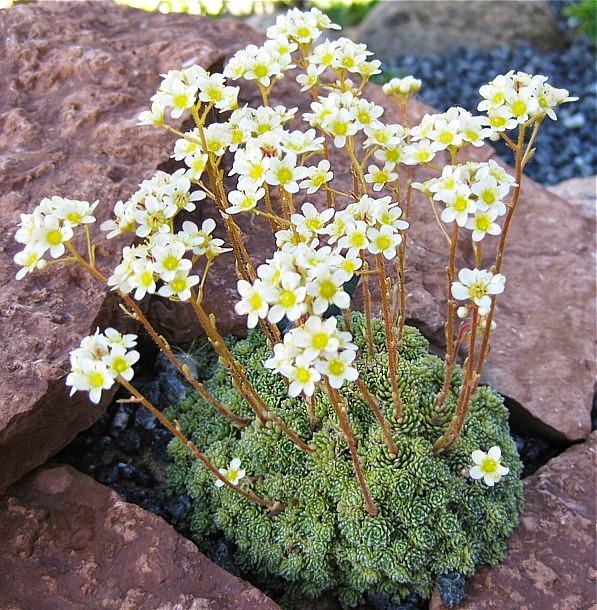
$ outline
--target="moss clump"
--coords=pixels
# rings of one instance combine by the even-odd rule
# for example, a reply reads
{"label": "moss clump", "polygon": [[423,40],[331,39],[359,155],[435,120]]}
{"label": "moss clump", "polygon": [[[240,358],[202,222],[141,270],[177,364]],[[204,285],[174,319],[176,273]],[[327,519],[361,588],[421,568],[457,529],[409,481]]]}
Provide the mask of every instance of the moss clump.
{"label": "moss clump", "polygon": [[[240,482],[262,497],[286,502],[289,507],[274,517],[228,489],[215,488],[213,477],[177,443],[172,443],[171,481],[178,492],[185,491],[195,498],[191,530],[199,545],[212,533],[222,532],[235,550],[235,563],[258,583],[279,583],[289,605],[294,595],[314,598],[328,590],[335,590],[344,606],[355,606],[367,592],[381,593],[396,603],[414,593],[428,598],[439,576],[455,573],[470,575],[482,564],[495,565],[504,558],[507,538],[517,524],[522,505],[521,464],[508,429],[508,414],[499,395],[487,387],[480,387],[474,397],[462,435],[450,454],[439,457],[432,454],[433,443],[442,434],[452,414],[462,373],[457,369],[443,413],[435,412],[434,401],[442,383],[444,363],[428,352],[428,343],[416,329],[407,327],[398,370],[405,416],[400,423],[394,420],[383,329],[375,320],[374,333],[377,354],[359,360],[360,377],[379,400],[390,423],[400,452],[394,459],[389,454],[376,421],[354,385],[349,384],[341,391],[348,401],[350,422],[358,438],[363,470],[379,513],[375,518],[367,514],[345,440],[331,404],[323,393],[316,395],[317,428],[310,431],[305,401],[288,397],[284,381],[261,365],[270,355],[261,332],[255,331],[231,349],[246,369],[258,391],[282,419],[316,449],[310,456],[303,453],[276,428],[254,423],[242,429],[236,428],[196,396],[190,396],[171,413],[197,446],[207,453],[218,467],[226,467],[232,458],[239,457],[248,476]],[[485,449],[498,444],[510,473],[492,489],[465,476],[474,449]],[[215,397],[241,416],[250,414],[247,406],[235,390],[221,365],[206,385]],[[353,340],[365,354],[364,320],[360,314],[352,314]]]}

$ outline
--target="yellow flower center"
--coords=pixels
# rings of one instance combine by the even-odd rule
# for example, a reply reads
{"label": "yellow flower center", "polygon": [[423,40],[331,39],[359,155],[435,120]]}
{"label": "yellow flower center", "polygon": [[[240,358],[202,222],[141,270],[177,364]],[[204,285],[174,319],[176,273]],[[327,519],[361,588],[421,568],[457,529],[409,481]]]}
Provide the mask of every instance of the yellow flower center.
{"label": "yellow flower center", "polygon": [[118,374],[122,373],[128,369],[128,364],[124,356],[120,356],[115,358],[112,362],[112,369]]}
{"label": "yellow flower center", "polygon": [[479,216],[475,218],[475,227],[479,230],[485,232],[488,230],[491,224],[489,217],[485,216]]}
{"label": "yellow flower center", "polygon": [[382,251],[386,251],[385,250],[390,248],[391,246],[391,240],[389,236],[384,234],[385,235],[379,235],[376,240],[377,247]]}
{"label": "yellow flower center", "polygon": [[329,339],[328,335],[324,332],[320,332],[314,334],[312,338],[312,344],[314,348],[320,350],[325,348],[328,343]]}
{"label": "yellow flower center", "polygon": [[184,278],[175,278],[171,283],[171,287],[174,292],[177,293],[182,292],[186,287],[186,283]]}
{"label": "yellow flower center", "polygon": [[104,381],[104,376],[99,372],[93,372],[89,377],[89,382],[92,387],[99,388],[103,387]]}
{"label": "yellow flower center", "polygon": [[291,181],[293,176],[292,172],[289,168],[285,167],[281,167],[276,173],[277,177],[281,184],[286,184]]}
{"label": "yellow flower center", "polygon": [[163,268],[169,271],[172,271],[176,269],[178,265],[178,258],[172,255],[169,255],[165,257],[163,261]]}
{"label": "yellow flower center", "polygon": [[332,361],[331,361],[328,368],[330,373],[334,376],[340,376],[345,370],[345,366],[342,360],[334,360]]}
{"label": "yellow flower center", "polygon": [[294,292],[290,290],[283,290],[280,295],[279,302],[282,306],[286,308],[291,306],[296,303],[296,296]]}
{"label": "yellow flower center", "polygon": [[249,300],[250,305],[253,310],[257,310],[261,308],[263,301],[262,297],[259,294],[256,293],[252,294]]}
{"label": "yellow flower center", "polygon": [[328,299],[334,296],[337,291],[336,285],[330,280],[325,280],[320,283],[319,289],[319,293],[323,298]]}
{"label": "yellow flower center", "polygon": [[308,383],[311,379],[311,375],[308,369],[304,367],[298,367],[296,371],[296,375],[297,381],[302,384]]}
{"label": "yellow flower center", "polygon": [[53,246],[56,245],[60,244],[62,241],[62,237],[61,233],[58,229],[54,229],[54,230],[49,231],[46,236],[46,239],[49,244]]}
{"label": "yellow flower center", "polygon": [[492,458],[487,456],[481,461],[481,470],[488,474],[492,474],[497,471],[498,466],[498,462]]}
{"label": "yellow flower center", "polygon": [[141,274],[140,279],[140,283],[141,285],[146,287],[150,286],[153,282],[153,273],[149,271],[145,271]]}
{"label": "yellow flower center", "polygon": [[518,100],[512,104],[511,109],[514,116],[518,117],[526,113],[527,109],[527,107],[526,103],[520,100]]}
{"label": "yellow flower center", "polygon": [[464,196],[458,196],[455,200],[453,204],[453,207],[456,211],[461,212],[466,211],[468,207],[469,202],[468,201]]}
{"label": "yellow flower center", "polygon": [[188,96],[185,94],[179,94],[174,97],[173,104],[174,108],[186,108],[188,103]]}
{"label": "yellow flower center", "polygon": [[258,79],[265,77],[268,75],[268,67],[265,65],[256,65],[253,70],[255,74]]}
{"label": "yellow flower center", "polygon": [[469,287],[469,291],[472,298],[480,298],[486,295],[486,285],[481,282],[475,282]]}

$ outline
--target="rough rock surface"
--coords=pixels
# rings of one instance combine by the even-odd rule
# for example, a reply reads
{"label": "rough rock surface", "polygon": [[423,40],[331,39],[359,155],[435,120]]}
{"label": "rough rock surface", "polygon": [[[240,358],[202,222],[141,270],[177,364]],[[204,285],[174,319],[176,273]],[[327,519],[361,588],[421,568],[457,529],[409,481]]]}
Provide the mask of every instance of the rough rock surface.
{"label": "rough rock surface", "polygon": [[596,218],[597,208],[597,176],[591,176],[583,178],[572,178],[550,187],[548,190],[576,207],[578,211],[594,222]]}
{"label": "rough rock surface", "polygon": [[182,537],[162,519],[122,500],[118,494],[68,466],[49,466],[37,470],[12,487],[0,501],[0,518],[3,525],[0,532],[0,607],[13,610],[32,608],[39,610],[104,608],[118,610],[272,610],[279,607],[262,593],[247,583],[229,574],[204,557],[191,542]]}
{"label": "rough rock surface", "polygon": [[[101,202],[97,212],[100,222],[109,217],[114,201],[132,195],[140,181],[150,177],[168,157],[169,137],[159,130],[135,127],[136,118],[156,89],[162,73],[189,61],[212,67],[223,54],[197,32],[211,30],[211,39],[217,42],[219,23],[186,16],[167,16],[118,7],[110,2],[54,2],[16,6],[0,12],[0,89],[0,171],[3,177],[0,192],[0,333],[2,348],[0,355],[0,491],[69,443],[77,433],[92,424],[102,409],[93,408],[81,393],[69,400],[64,384],[69,352],[94,328],[114,323],[115,303],[98,283],[73,265],[54,268],[17,282],[13,279],[17,269],[11,259],[21,246],[12,240],[21,213],[30,212],[44,196],[58,195]],[[122,244],[102,241],[97,260],[104,271],[115,267]],[[233,36],[234,25],[228,24],[225,29],[238,41],[247,33],[246,27]]]}
{"label": "rough rock surface", "polygon": [[366,43],[379,59],[392,60],[398,53],[421,54],[432,52],[442,52],[456,46],[471,48],[489,49],[499,46],[513,46],[522,40],[529,42],[540,50],[559,48],[563,39],[557,28],[556,21],[547,1],[539,0],[519,0],[508,2],[493,2],[485,0],[429,0],[422,2],[415,0],[395,0],[391,2],[381,2],[374,7],[364,21],[350,32],[350,37],[356,41]]}
{"label": "rough rock surface", "polygon": [[[525,508],[520,525],[510,539],[507,559],[502,565],[480,570],[467,585],[465,599],[458,610],[594,610],[597,606],[595,598],[597,572],[595,531],[596,497],[595,465],[597,446],[597,432],[593,432],[587,441],[571,448],[547,464],[524,482],[525,492]],[[436,593],[431,601],[430,610],[446,610]]]}

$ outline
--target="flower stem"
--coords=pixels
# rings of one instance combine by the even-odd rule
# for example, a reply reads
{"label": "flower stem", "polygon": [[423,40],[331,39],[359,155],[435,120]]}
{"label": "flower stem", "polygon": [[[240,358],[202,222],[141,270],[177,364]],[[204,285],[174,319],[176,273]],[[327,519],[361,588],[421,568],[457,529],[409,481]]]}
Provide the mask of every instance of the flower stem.
{"label": "flower stem", "polygon": [[279,427],[303,452],[310,453],[314,449],[299,438],[294,431],[287,427],[284,423],[268,406],[259,395],[248,378],[244,369],[231,353],[216,328],[211,316],[206,313],[202,306],[192,298],[191,303],[197,317],[208,339],[220,357],[237,386],[238,390],[245,399],[263,426],[269,420]]}
{"label": "flower stem", "polygon": [[365,401],[372,410],[382,430],[383,437],[391,456],[398,456],[398,448],[392,436],[390,424],[383,414],[376,398],[368,389],[361,379],[357,379],[356,384]]}
{"label": "flower stem", "polygon": [[469,352],[466,359],[464,367],[464,376],[454,414],[446,431],[435,443],[433,449],[435,454],[445,453],[451,449],[459,438],[465,420],[469,410],[470,399],[478,384],[479,376],[476,372],[474,364],[475,358],[475,347],[478,324],[478,307],[474,304],[471,326],[469,336]]}
{"label": "flower stem", "polygon": [[394,406],[394,418],[398,421],[402,418],[403,412],[403,406],[398,385],[398,350],[397,352],[394,332],[395,330],[390,309],[390,303],[389,278],[386,279],[384,259],[381,254],[376,254],[377,261],[384,327],[386,338],[386,344],[388,355],[388,366]]}
{"label": "flower stem", "polygon": [[224,476],[219,471],[212,463],[207,456],[198,449],[181,431],[176,425],[167,418],[130,383],[119,375],[117,380],[135,399],[153,414],[167,430],[181,442],[216,478],[224,483],[224,485],[251,501],[272,511],[278,511],[286,507],[280,503],[268,501],[261,498],[252,492],[241,488],[233,484]]}
{"label": "flower stem", "polygon": [[326,388],[338,417],[339,422],[350,452],[356,477],[364,499],[367,512],[372,516],[378,515],[378,510],[373,501],[372,495],[364,477],[357,449],[357,440],[350,425],[347,415],[347,405],[345,400],[336,389],[332,388],[326,379]]}

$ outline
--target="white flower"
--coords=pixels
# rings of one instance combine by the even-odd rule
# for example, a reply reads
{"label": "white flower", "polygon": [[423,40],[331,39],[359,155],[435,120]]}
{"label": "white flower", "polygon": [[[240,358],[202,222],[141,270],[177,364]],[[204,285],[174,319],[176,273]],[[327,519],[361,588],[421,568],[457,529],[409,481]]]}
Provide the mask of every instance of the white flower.
{"label": "white flower", "polygon": [[442,193],[442,198],[446,205],[445,209],[441,213],[440,217],[443,222],[447,223],[456,221],[457,226],[464,227],[468,220],[469,214],[474,214],[476,210],[476,203],[471,197],[470,188],[466,185],[462,184],[458,184],[453,190]]}
{"label": "white flower", "polygon": [[477,211],[475,215],[468,218],[467,222],[465,225],[466,228],[472,230],[472,240],[475,242],[479,242],[488,234],[493,235],[497,235],[501,233],[501,228],[495,221],[498,215],[498,209],[492,208],[483,212]]}
{"label": "white flower", "polygon": [[42,218],[41,223],[36,229],[33,236],[33,243],[38,244],[46,250],[49,250],[51,258],[61,258],[65,251],[65,243],[71,240],[73,236],[72,226],[61,223],[57,217],[52,215],[47,215]]}
{"label": "white flower", "polygon": [[89,357],[85,358],[74,357],[71,353],[72,372],[68,374],[66,381],[66,385],[71,386],[71,397],[77,390],[89,392],[89,398],[94,404],[98,404],[101,398],[102,390],[111,388],[115,380],[115,376],[109,370],[106,364],[101,361],[95,360]]}
{"label": "white flower", "polygon": [[312,306],[312,310],[315,315],[320,315],[324,313],[330,305],[334,305],[340,309],[347,309],[350,305],[350,296],[343,290],[342,283],[344,276],[344,272],[337,270],[332,270],[324,268],[317,272],[317,275],[307,287],[307,294],[314,297]]}
{"label": "white flower", "polygon": [[398,97],[411,95],[418,92],[421,89],[422,81],[413,77],[412,74],[401,78],[392,78],[390,81],[383,85],[383,90],[386,95],[394,96],[398,96]]}
{"label": "white flower", "polygon": [[258,203],[265,195],[265,191],[262,187],[249,186],[244,191],[236,190],[230,191],[228,194],[228,200],[231,205],[226,210],[226,214],[235,214],[244,211],[248,211],[254,209]]}
{"label": "white flower", "polygon": [[367,231],[367,238],[369,239],[368,250],[371,254],[382,254],[385,259],[390,260],[396,257],[396,249],[402,241],[401,235],[388,225],[384,225],[379,229],[371,227]]}
{"label": "white flower", "polygon": [[178,272],[188,272],[193,264],[189,259],[184,258],[186,247],[183,241],[172,237],[163,245],[159,243],[155,245],[151,248],[151,254],[154,260],[153,271],[158,274],[163,281],[168,282],[172,280]]}
{"label": "white flower", "polygon": [[[195,102],[197,91],[197,86],[185,82],[176,71],[171,71],[166,75],[166,79],[161,83],[160,90],[150,99],[163,107],[169,107],[171,116],[174,119],[180,118],[184,111],[192,107]],[[159,106],[157,106],[155,113],[152,105],[151,115],[143,114],[139,117],[143,124],[151,123],[155,119],[159,119]]]}
{"label": "white flower", "polygon": [[238,315],[248,315],[247,324],[248,328],[253,328],[258,324],[258,319],[262,319],[266,317],[268,313],[269,306],[263,295],[263,285],[261,279],[256,279],[252,286],[247,280],[239,280],[237,284],[237,289],[242,299],[235,306],[235,310]]}
{"label": "white flower", "polygon": [[470,476],[474,479],[482,479],[486,485],[492,487],[504,476],[508,474],[509,468],[501,465],[501,451],[499,446],[492,446],[487,453],[480,450],[476,450],[472,452],[472,459],[475,465],[469,471]]}
{"label": "white flower", "polygon": [[92,204],[86,201],[73,200],[59,197],[52,197],[52,200],[55,200],[57,204],[54,215],[65,223],[69,225],[73,228],[81,224],[89,224],[94,223],[96,219],[93,214],[99,202],[100,201],[96,201]]}
{"label": "white flower", "polygon": [[495,295],[503,292],[505,285],[505,277],[501,274],[494,274],[486,270],[472,269],[463,268],[458,274],[459,282],[453,282],[451,289],[452,296],[456,299],[461,300],[471,300],[482,310],[488,310],[491,305],[490,295]]}
{"label": "white flower", "polygon": [[31,245],[27,244],[25,248],[16,254],[13,259],[15,263],[21,266],[21,268],[16,275],[16,279],[20,280],[28,274],[36,269],[42,269],[48,264],[43,258],[45,251],[43,247],[36,244]]}
{"label": "white flower", "polygon": [[164,122],[164,116],[165,108],[163,104],[157,101],[153,101],[150,110],[142,111],[138,116],[138,121],[137,125],[141,126],[148,125],[161,126]]}
{"label": "white flower", "polygon": [[273,323],[277,323],[285,317],[292,322],[298,319],[307,311],[307,306],[304,301],[306,294],[306,289],[302,284],[302,278],[300,274],[291,272],[287,272],[281,277],[278,285],[264,288],[263,295],[267,300],[270,306],[267,316],[268,320]]}
{"label": "white flower", "polygon": [[323,359],[316,361],[316,368],[328,378],[331,387],[338,389],[342,386],[345,381],[354,381],[358,378],[359,374],[357,369],[351,365],[357,353],[352,350],[345,350]]}
{"label": "white flower", "polygon": [[300,189],[306,189],[307,194],[311,194],[317,191],[325,184],[333,179],[333,173],[330,169],[330,162],[326,159],[324,159],[319,162],[317,166],[313,166],[307,167],[308,173],[308,178],[300,183],[299,184]]}
{"label": "white flower", "polygon": [[334,209],[328,208],[320,213],[314,205],[309,202],[305,202],[301,208],[302,214],[292,214],[290,220],[294,224],[297,231],[302,234],[313,235],[325,233],[325,227],[334,214]]}
{"label": "white flower", "polygon": [[394,163],[386,162],[382,168],[379,167],[373,164],[368,166],[368,173],[365,174],[365,182],[372,184],[373,191],[379,191],[389,182],[393,182],[398,179],[398,174],[393,171],[395,167]]}
{"label": "white flower", "polygon": [[[241,464],[241,460],[238,458],[233,458],[226,469],[219,469],[219,473],[229,482],[233,485],[238,485],[239,481],[246,476],[246,471],[240,468]],[[225,484],[222,480],[218,479],[215,482],[215,486],[219,488],[224,486]]]}
{"label": "white flower", "polygon": [[315,385],[321,378],[321,374],[314,367],[310,361],[303,356],[300,355],[295,358],[294,363],[290,365],[287,375],[291,382],[288,389],[288,396],[295,397],[302,393],[306,396],[312,396],[315,391]]}
{"label": "white flower", "polygon": [[159,288],[158,294],[172,300],[187,301],[192,297],[191,288],[199,283],[199,277],[195,275],[188,275],[188,271],[177,271],[173,278]]}
{"label": "white flower", "polygon": [[134,364],[139,360],[140,354],[135,350],[127,351],[125,347],[117,346],[113,346],[109,353],[102,358],[102,362],[107,366],[108,370],[115,378],[119,376],[129,381],[133,378],[134,372],[132,366]]}
{"label": "white flower", "polygon": [[296,329],[294,336],[293,344],[302,349],[302,355],[307,361],[312,361],[319,357],[328,354],[330,355],[336,353],[339,347],[339,342],[336,336],[337,332],[336,326],[337,322],[335,317],[328,318],[324,321],[318,316],[310,316],[303,326]]}
{"label": "white flower", "polygon": [[266,182],[270,185],[279,185],[285,189],[288,193],[295,193],[299,191],[298,181],[303,179],[308,175],[308,171],[306,167],[296,165],[297,159],[296,154],[292,153],[287,153],[282,159],[272,158],[270,164],[269,168],[265,175]]}

